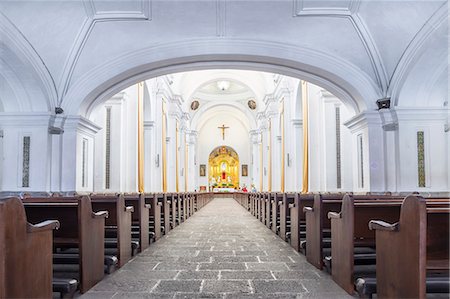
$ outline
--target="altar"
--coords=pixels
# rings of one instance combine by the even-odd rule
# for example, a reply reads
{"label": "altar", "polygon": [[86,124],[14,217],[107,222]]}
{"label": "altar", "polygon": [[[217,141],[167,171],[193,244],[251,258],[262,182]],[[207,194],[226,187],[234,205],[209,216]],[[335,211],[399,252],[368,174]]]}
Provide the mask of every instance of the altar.
{"label": "altar", "polygon": [[234,192],[237,191],[233,188],[213,188],[213,192],[216,193],[221,193],[219,192],[226,193]]}

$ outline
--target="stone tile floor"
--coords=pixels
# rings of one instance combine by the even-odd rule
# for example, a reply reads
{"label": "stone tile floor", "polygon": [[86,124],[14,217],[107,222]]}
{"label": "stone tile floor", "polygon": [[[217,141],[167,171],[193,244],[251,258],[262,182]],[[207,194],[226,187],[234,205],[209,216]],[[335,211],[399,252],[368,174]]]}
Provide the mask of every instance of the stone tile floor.
{"label": "stone tile floor", "polygon": [[305,258],[294,250],[232,199],[222,198],[214,200],[181,225],[177,227],[117,271],[108,276],[80,298],[200,298],[352,298],[332,281],[329,275],[318,270],[308,263]]}

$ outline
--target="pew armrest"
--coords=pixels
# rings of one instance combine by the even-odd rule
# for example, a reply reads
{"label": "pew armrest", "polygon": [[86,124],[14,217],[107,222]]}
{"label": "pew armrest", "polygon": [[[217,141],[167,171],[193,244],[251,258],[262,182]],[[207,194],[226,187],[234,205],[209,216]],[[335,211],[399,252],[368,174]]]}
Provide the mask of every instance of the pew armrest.
{"label": "pew armrest", "polygon": [[108,218],[108,216],[109,216],[107,211],[101,211],[97,212],[93,212],[92,214],[92,216],[94,219],[101,218]]}
{"label": "pew armrest", "polygon": [[126,206],[125,208],[125,212],[134,212],[134,207],[132,206]]}
{"label": "pew armrest", "polygon": [[335,212],[329,212],[328,215],[328,219],[340,219],[342,216],[340,212],[339,213]]}
{"label": "pew armrest", "polygon": [[291,209],[295,207],[295,204],[292,203],[287,206]]}
{"label": "pew armrest", "polygon": [[304,213],[309,212],[314,212],[314,208],[312,207],[305,207],[303,208],[303,212],[306,212]]}
{"label": "pew armrest", "polygon": [[157,204],[158,206],[162,206],[162,202],[158,202]]}
{"label": "pew armrest", "polygon": [[144,207],[148,209],[151,209],[151,204],[145,204]]}
{"label": "pew armrest", "polygon": [[59,229],[60,225],[60,222],[56,220],[47,220],[34,225],[29,223],[27,223],[27,232],[30,233],[38,232],[56,229]]}
{"label": "pew armrest", "polygon": [[369,229],[372,230],[391,231],[398,231],[398,223],[391,224],[380,220],[371,220],[369,223]]}

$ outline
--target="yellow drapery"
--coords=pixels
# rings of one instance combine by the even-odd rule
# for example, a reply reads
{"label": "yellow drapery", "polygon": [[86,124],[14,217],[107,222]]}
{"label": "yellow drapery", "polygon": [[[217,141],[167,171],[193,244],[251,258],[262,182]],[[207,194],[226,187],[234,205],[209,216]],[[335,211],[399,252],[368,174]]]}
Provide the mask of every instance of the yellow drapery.
{"label": "yellow drapery", "polygon": [[176,192],[179,192],[179,152],[178,145],[179,127],[179,123],[177,120],[176,125],[176,132],[175,136],[176,142]]}
{"label": "yellow drapery", "polygon": [[163,192],[167,192],[167,168],[166,149],[167,145],[166,144],[167,124],[166,109],[164,101],[162,104],[162,186]]}
{"label": "yellow drapery", "polygon": [[268,146],[268,192],[271,192],[272,186],[272,139],[271,124],[271,120],[269,117],[269,126],[268,131],[269,129]]}
{"label": "yellow drapery", "polygon": [[184,172],[185,180],[185,192],[189,191],[188,190],[188,168],[189,150],[187,142],[187,137],[185,132],[184,136],[185,150]]}
{"label": "yellow drapery", "polygon": [[143,103],[143,91],[144,83],[140,81],[137,85],[138,101],[138,112],[137,110],[138,115],[137,120],[138,118],[138,192],[144,193],[144,126]]}
{"label": "yellow drapery", "polygon": [[302,189],[301,193],[307,193],[309,190],[309,139],[308,116],[308,95],[307,82],[302,80],[301,82],[302,94],[302,98],[303,120],[303,176]]}
{"label": "yellow drapery", "polygon": [[281,192],[285,192],[285,150],[284,137],[285,133],[284,118],[284,98],[281,103],[282,107],[281,108],[280,122],[281,128]]}
{"label": "yellow drapery", "polygon": [[261,143],[259,144],[260,160],[260,181],[259,179],[260,187],[260,192],[263,192],[263,159],[263,147],[262,132],[261,134]]}

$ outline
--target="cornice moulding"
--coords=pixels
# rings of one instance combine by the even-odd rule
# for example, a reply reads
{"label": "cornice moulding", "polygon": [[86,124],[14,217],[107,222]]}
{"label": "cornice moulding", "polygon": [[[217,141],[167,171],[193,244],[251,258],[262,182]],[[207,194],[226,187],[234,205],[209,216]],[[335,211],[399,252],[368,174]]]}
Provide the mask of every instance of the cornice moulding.
{"label": "cornice moulding", "polygon": [[345,126],[352,131],[352,133],[356,132],[359,130],[366,128],[370,126],[377,126],[381,127],[382,123],[379,113],[376,111],[365,111],[355,116],[348,120],[344,123]]}
{"label": "cornice moulding", "polygon": [[0,127],[7,127],[11,126],[18,127],[24,127],[33,126],[31,127],[40,126],[48,126],[50,122],[52,116],[49,112],[37,113],[30,112],[28,113],[3,112],[0,115]]}
{"label": "cornice moulding", "polygon": [[423,121],[432,122],[436,121],[441,122],[447,120],[450,116],[450,110],[447,108],[443,108],[435,107],[437,108],[417,107],[412,108],[396,108],[395,110],[399,121]]}
{"label": "cornice moulding", "polygon": [[99,131],[103,128],[99,126],[93,122],[86,118],[81,116],[68,116],[65,121],[64,130],[77,130],[82,133],[84,133],[92,137]]}

